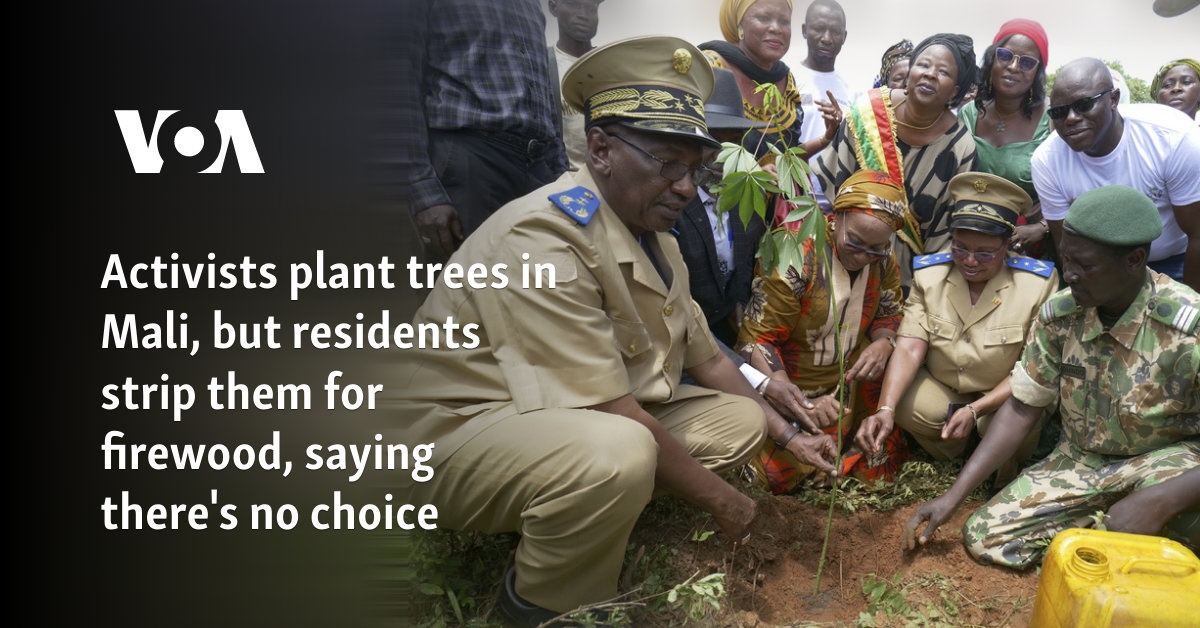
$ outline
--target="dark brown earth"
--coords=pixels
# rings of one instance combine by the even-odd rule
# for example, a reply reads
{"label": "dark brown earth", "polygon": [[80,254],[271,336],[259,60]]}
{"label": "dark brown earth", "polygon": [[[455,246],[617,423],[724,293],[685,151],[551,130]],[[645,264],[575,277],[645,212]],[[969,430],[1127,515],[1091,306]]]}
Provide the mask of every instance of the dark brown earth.
{"label": "dark brown earth", "polygon": [[[829,507],[805,504],[793,497],[759,497],[760,519],[749,545],[731,551],[728,541],[717,534],[699,543],[691,540],[696,529],[687,525],[638,527],[632,541],[652,547],[657,543],[676,544],[675,565],[681,581],[694,573],[726,573],[726,597],[720,609],[699,624],[719,626],[783,626],[816,624],[833,626],[874,625],[1029,626],[1038,580],[1036,572],[1021,573],[978,564],[969,558],[962,546],[961,525],[979,502],[965,503],[929,544],[914,553],[902,551],[902,525],[916,508],[915,504],[884,512],[864,509],[851,513],[835,509],[830,540],[818,594],[814,590]],[[877,604],[871,613],[864,583],[887,579],[902,596],[899,607]]]}

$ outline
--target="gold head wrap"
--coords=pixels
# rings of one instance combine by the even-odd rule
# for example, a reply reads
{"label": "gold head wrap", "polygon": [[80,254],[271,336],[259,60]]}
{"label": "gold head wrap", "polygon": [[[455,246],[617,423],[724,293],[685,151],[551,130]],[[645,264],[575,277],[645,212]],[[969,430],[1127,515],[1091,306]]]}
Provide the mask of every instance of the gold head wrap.
{"label": "gold head wrap", "polygon": [[867,214],[886,223],[895,231],[904,226],[908,205],[908,201],[904,188],[898,184],[887,174],[879,171],[860,169],[843,182],[833,203],[834,213],[844,213],[857,212]]}
{"label": "gold head wrap", "polygon": [[[741,20],[746,12],[757,0],[723,0],[719,12],[719,22],[722,33],[726,41],[735,44],[739,43],[738,32]],[[787,0],[789,7],[793,7],[793,0]]]}

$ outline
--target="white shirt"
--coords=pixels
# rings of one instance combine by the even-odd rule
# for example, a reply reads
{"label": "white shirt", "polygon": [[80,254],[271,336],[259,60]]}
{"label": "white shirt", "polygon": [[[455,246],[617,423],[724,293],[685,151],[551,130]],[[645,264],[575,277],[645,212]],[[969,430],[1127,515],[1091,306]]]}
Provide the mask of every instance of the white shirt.
{"label": "white shirt", "polygon": [[[576,110],[566,102],[564,97],[561,103],[561,111],[563,131],[563,139],[569,161],[569,170],[576,171],[583,169],[586,161],[586,138],[584,114]],[[554,46],[560,85],[567,72],[579,58],[571,55]]]}
{"label": "white shirt", "polygon": [[726,212],[719,216],[716,211],[716,198],[707,193],[703,188],[697,186],[697,193],[707,212],[709,223],[712,229],[715,248],[722,274],[722,280],[727,281],[733,270],[734,262],[732,242],[730,238],[730,228],[729,217],[731,212]]}
{"label": "white shirt", "polygon": [[[863,95],[862,91],[852,88],[850,83],[838,71],[820,72],[811,69],[799,63],[792,71],[801,100],[801,108],[805,114],[801,130],[801,143],[823,136],[825,132],[825,124],[816,100],[828,101],[827,90],[833,94],[842,109],[846,111]],[[831,203],[825,195],[817,178],[813,175],[810,179],[818,202],[824,209],[831,209]]]}
{"label": "white shirt", "polygon": [[1200,129],[1181,112],[1160,104],[1134,104],[1118,106],[1124,122],[1121,140],[1110,154],[1097,157],[1074,151],[1055,133],[1035,151],[1032,160],[1032,176],[1046,220],[1062,221],[1071,203],[1083,192],[1106,185],[1120,184],[1127,185],[1145,193],[1158,207],[1164,231],[1151,245],[1150,261],[1158,261],[1186,252],[1188,239],[1176,222],[1173,208],[1200,201]]}

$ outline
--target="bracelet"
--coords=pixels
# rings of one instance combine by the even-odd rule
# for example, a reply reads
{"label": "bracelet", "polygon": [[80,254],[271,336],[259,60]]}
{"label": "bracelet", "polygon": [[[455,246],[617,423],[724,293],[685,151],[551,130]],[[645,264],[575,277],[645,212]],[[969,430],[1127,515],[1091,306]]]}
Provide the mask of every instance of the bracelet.
{"label": "bracelet", "polygon": [[800,430],[793,426],[790,433],[782,442],[778,441],[775,441],[776,445],[781,449],[786,449],[786,447],[794,438],[800,434]]}
{"label": "bracelet", "polygon": [[973,418],[973,422],[977,424],[979,420],[979,416],[977,412],[972,403],[967,403],[964,407],[970,410]]}
{"label": "bracelet", "polygon": [[890,335],[885,337],[888,342],[892,348],[893,349],[897,348],[896,347],[896,336],[894,335]]}
{"label": "bracelet", "polygon": [[895,415],[895,410],[892,406],[886,405],[882,405],[877,408],[876,413],[881,412],[886,410],[891,412]]}
{"label": "bracelet", "polygon": [[1044,218],[1040,220],[1038,224],[1040,224],[1044,229],[1044,233],[1047,234],[1050,232],[1050,228],[1049,228],[1047,220]]}

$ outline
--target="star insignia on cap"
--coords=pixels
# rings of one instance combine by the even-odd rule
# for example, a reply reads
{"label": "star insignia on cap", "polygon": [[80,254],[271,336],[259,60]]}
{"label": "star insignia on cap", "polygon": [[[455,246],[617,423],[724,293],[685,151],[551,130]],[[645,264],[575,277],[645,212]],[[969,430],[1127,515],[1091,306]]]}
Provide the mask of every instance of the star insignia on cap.
{"label": "star insignia on cap", "polygon": [[983,179],[975,179],[972,184],[974,189],[977,193],[984,193],[987,191],[988,185],[987,181]]}
{"label": "star insignia on cap", "polygon": [[687,49],[679,48],[674,51],[672,59],[672,67],[678,74],[687,74],[690,70],[692,63],[692,55]]}

